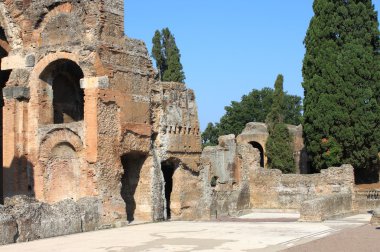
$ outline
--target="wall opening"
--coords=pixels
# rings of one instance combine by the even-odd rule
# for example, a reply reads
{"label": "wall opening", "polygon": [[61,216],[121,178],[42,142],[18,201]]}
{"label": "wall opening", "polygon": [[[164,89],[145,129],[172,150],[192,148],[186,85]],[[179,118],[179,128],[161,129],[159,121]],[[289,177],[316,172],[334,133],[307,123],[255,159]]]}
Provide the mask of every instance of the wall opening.
{"label": "wall opening", "polygon": [[176,169],[176,164],[172,161],[165,161],[161,163],[161,168],[163,175],[164,179],[164,183],[165,199],[166,203],[165,207],[166,211],[166,218],[167,220],[171,219],[171,214],[172,216],[171,209],[171,196],[173,189],[173,176]]}
{"label": "wall opening", "polygon": [[259,150],[260,154],[260,167],[264,167],[264,151],[263,147],[259,144],[260,143],[254,142],[249,143],[255,148]]}
{"label": "wall opening", "polygon": [[74,122],[83,120],[84,114],[84,93],[80,86],[80,81],[84,76],[84,75],[81,69],[75,62],[65,59],[61,59],[53,62],[41,73],[40,77],[43,81],[51,86],[52,94],[47,91],[42,98],[41,104],[47,104],[41,108],[48,111],[44,111],[45,117],[50,114],[50,118],[44,118],[43,122],[48,124],[52,123],[57,124]]}
{"label": "wall opening", "polygon": [[138,208],[137,203],[138,198],[143,197],[147,197],[147,195],[136,195],[137,188],[139,184],[141,175],[141,171],[144,163],[147,158],[146,154],[136,153],[129,153],[121,157],[121,161],[124,171],[124,173],[121,179],[122,186],[121,191],[121,196],[125,202],[127,218],[128,222],[131,222],[135,220],[135,216],[137,208]]}
{"label": "wall opening", "polygon": [[[3,204],[3,173],[3,112],[4,102],[2,92],[1,92],[0,107],[0,160],[1,164],[0,175],[0,204]],[[4,71],[0,71],[0,83],[1,91],[4,88],[9,78],[11,72],[10,70]],[[9,55],[6,49],[1,46],[0,47],[0,70],[1,68],[1,59]],[[7,43],[7,41],[4,30],[0,25],[0,40],[3,42]]]}

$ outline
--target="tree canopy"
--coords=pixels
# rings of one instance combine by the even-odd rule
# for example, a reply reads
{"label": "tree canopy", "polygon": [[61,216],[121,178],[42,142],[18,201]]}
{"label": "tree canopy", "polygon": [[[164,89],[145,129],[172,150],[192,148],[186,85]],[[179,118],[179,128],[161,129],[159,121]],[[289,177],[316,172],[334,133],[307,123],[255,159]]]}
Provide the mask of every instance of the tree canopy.
{"label": "tree canopy", "polygon": [[[270,88],[264,88],[260,90],[253,89],[249,94],[243,96],[240,102],[232,101],[230,106],[225,107],[225,113],[217,124],[209,123],[202,135],[202,141],[204,146],[211,145],[217,145],[218,143],[217,138],[222,135],[233,134],[237,135],[241,133],[245,126],[249,122],[265,122],[267,116],[270,111],[273,100],[274,90]],[[284,122],[289,124],[298,125],[301,123],[302,117],[302,101],[301,97],[284,93]]]}
{"label": "tree canopy", "polygon": [[152,40],[153,45],[152,50],[152,57],[155,59],[157,68],[159,73],[159,77],[161,81],[175,82],[179,82],[183,83],[185,79],[185,75],[183,69],[183,67],[180,61],[181,55],[175,41],[174,35],[170,32],[169,28],[165,28],[161,30],[163,31],[156,30],[154,36]]}
{"label": "tree canopy", "polygon": [[[313,5],[314,15],[310,23],[304,42],[306,49],[303,65],[303,86],[305,91],[304,108],[304,127],[305,141],[307,152],[311,155],[313,168],[318,170],[347,163],[354,165],[356,174],[367,174],[373,172],[377,173],[378,156],[380,144],[380,87],[379,26],[377,15],[371,0],[347,0],[343,1],[327,0],[315,0]],[[365,180],[377,179],[366,175]],[[363,179],[363,176],[356,176],[357,181]]]}

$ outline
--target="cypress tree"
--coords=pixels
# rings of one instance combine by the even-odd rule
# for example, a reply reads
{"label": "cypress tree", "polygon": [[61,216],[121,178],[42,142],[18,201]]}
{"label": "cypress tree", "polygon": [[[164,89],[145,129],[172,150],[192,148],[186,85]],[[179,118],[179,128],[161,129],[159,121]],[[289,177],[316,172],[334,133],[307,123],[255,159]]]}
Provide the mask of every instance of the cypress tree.
{"label": "cypress tree", "polygon": [[274,127],[274,125],[279,123],[283,123],[284,118],[283,113],[284,115],[284,102],[283,81],[283,75],[279,74],[281,75],[278,75],[276,80],[275,83],[275,87],[273,96],[273,102],[271,107],[271,111],[268,114],[266,118],[266,123],[268,127],[269,132],[273,131]]}
{"label": "cypress tree", "polygon": [[284,119],[284,110],[285,108],[284,103],[283,80],[283,75],[278,75],[275,83],[275,87],[271,109],[266,118],[266,123],[268,127],[269,135],[266,145],[266,152],[268,159],[268,166],[273,169],[278,169],[285,173],[295,173],[295,163],[293,155],[292,140],[289,133],[287,126],[283,123]]}
{"label": "cypress tree", "polygon": [[379,33],[377,15],[371,0],[315,0],[313,5],[314,15],[310,23],[304,42],[306,49],[303,65],[303,86],[305,91],[304,108],[304,133],[307,152],[311,155],[313,167],[316,171],[333,166],[349,163],[354,166],[357,182],[377,180],[377,168],[380,143],[380,72],[379,49]]}
{"label": "cypress tree", "polygon": [[181,56],[174,37],[168,28],[164,28],[161,32],[158,30],[155,31],[155,34],[152,40],[153,45],[152,50],[152,56],[156,62],[156,66],[159,72],[159,79],[162,81],[175,82],[179,82],[183,83],[185,79],[185,75],[183,69],[183,67],[180,61]]}
{"label": "cypress tree", "polygon": [[162,77],[163,81],[170,81],[179,82],[183,83],[185,79],[185,75],[184,74],[182,65],[180,61],[180,57],[181,57],[179,50],[176,44],[174,36],[173,36],[168,28],[162,29],[163,44],[165,56],[167,64],[167,68],[164,72]]}
{"label": "cypress tree", "polygon": [[293,155],[292,144],[292,139],[289,133],[289,131],[286,125],[282,123],[276,123],[274,127],[268,138],[266,145],[266,152],[268,160],[268,164],[269,168],[274,169],[278,169],[285,173],[295,173],[295,163]]}
{"label": "cypress tree", "polygon": [[163,74],[167,67],[166,65],[166,61],[163,53],[162,40],[162,36],[160,31],[156,29],[155,34],[152,40],[153,47],[152,48],[152,57],[154,58],[156,62],[156,66],[158,70],[159,74],[159,79],[162,80],[162,78]]}

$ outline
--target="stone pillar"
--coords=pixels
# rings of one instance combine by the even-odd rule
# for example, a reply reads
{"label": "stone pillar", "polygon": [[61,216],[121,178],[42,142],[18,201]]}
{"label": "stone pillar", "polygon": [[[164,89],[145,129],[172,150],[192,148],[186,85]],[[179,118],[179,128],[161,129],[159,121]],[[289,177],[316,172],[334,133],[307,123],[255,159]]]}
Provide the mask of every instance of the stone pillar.
{"label": "stone pillar", "polygon": [[29,88],[23,87],[5,87],[3,90],[4,101],[3,114],[3,183],[4,197],[7,197],[19,194],[29,194],[29,187],[31,183],[28,163],[26,153],[26,147],[27,139],[26,135],[27,117],[27,102],[29,98]]}
{"label": "stone pillar", "polygon": [[84,111],[85,133],[85,137],[86,141],[85,145],[86,151],[86,158],[89,163],[93,163],[97,162],[98,154],[98,115],[97,117],[98,109],[98,99],[99,89],[104,89],[108,88],[109,84],[109,80],[107,76],[99,77],[83,78],[81,81],[81,88],[84,89],[85,97]]}

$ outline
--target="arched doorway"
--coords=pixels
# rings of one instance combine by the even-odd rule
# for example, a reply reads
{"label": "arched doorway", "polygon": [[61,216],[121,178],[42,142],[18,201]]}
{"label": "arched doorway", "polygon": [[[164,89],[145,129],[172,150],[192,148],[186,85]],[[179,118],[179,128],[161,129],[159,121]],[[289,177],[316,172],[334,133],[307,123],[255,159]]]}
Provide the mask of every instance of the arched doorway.
{"label": "arched doorway", "polygon": [[262,146],[257,142],[254,141],[250,143],[253,147],[259,150],[260,154],[260,167],[263,167],[263,169],[265,164],[264,159],[264,150]]}
{"label": "arched doorway", "polygon": [[84,114],[84,93],[80,86],[80,81],[84,76],[84,75],[80,67],[73,61],[65,59],[59,59],[49,64],[41,74],[40,79],[44,81],[44,83],[49,85],[52,92],[52,98],[51,96],[51,92],[44,93],[40,98],[40,102],[42,105],[42,110],[40,114],[42,123],[49,124],[57,124],[74,122],[83,120]]}
{"label": "arched doorway", "polygon": [[165,203],[166,201],[165,208],[166,218],[164,218],[168,220],[171,219],[172,215],[171,207],[172,203],[171,201],[173,188],[173,176],[176,169],[178,165],[172,160],[168,160],[161,163],[161,169],[163,174],[164,180],[164,185]]}
{"label": "arched doorway", "polygon": [[[0,107],[0,121],[1,119],[0,128],[0,160],[1,164],[0,175],[0,204],[4,203],[3,202],[3,112],[4,102],[2,92],[1,92]],[[0,69],[1,69],[1,59],[8,56],[8,52],[9,48],[4,48],[4,45],[8,45],[8,42],[3,28],[0,25]],[[11,70],[2,71],[0,70],[0,83],[1,91],[4,88],[9,78],[11,71]]]}

